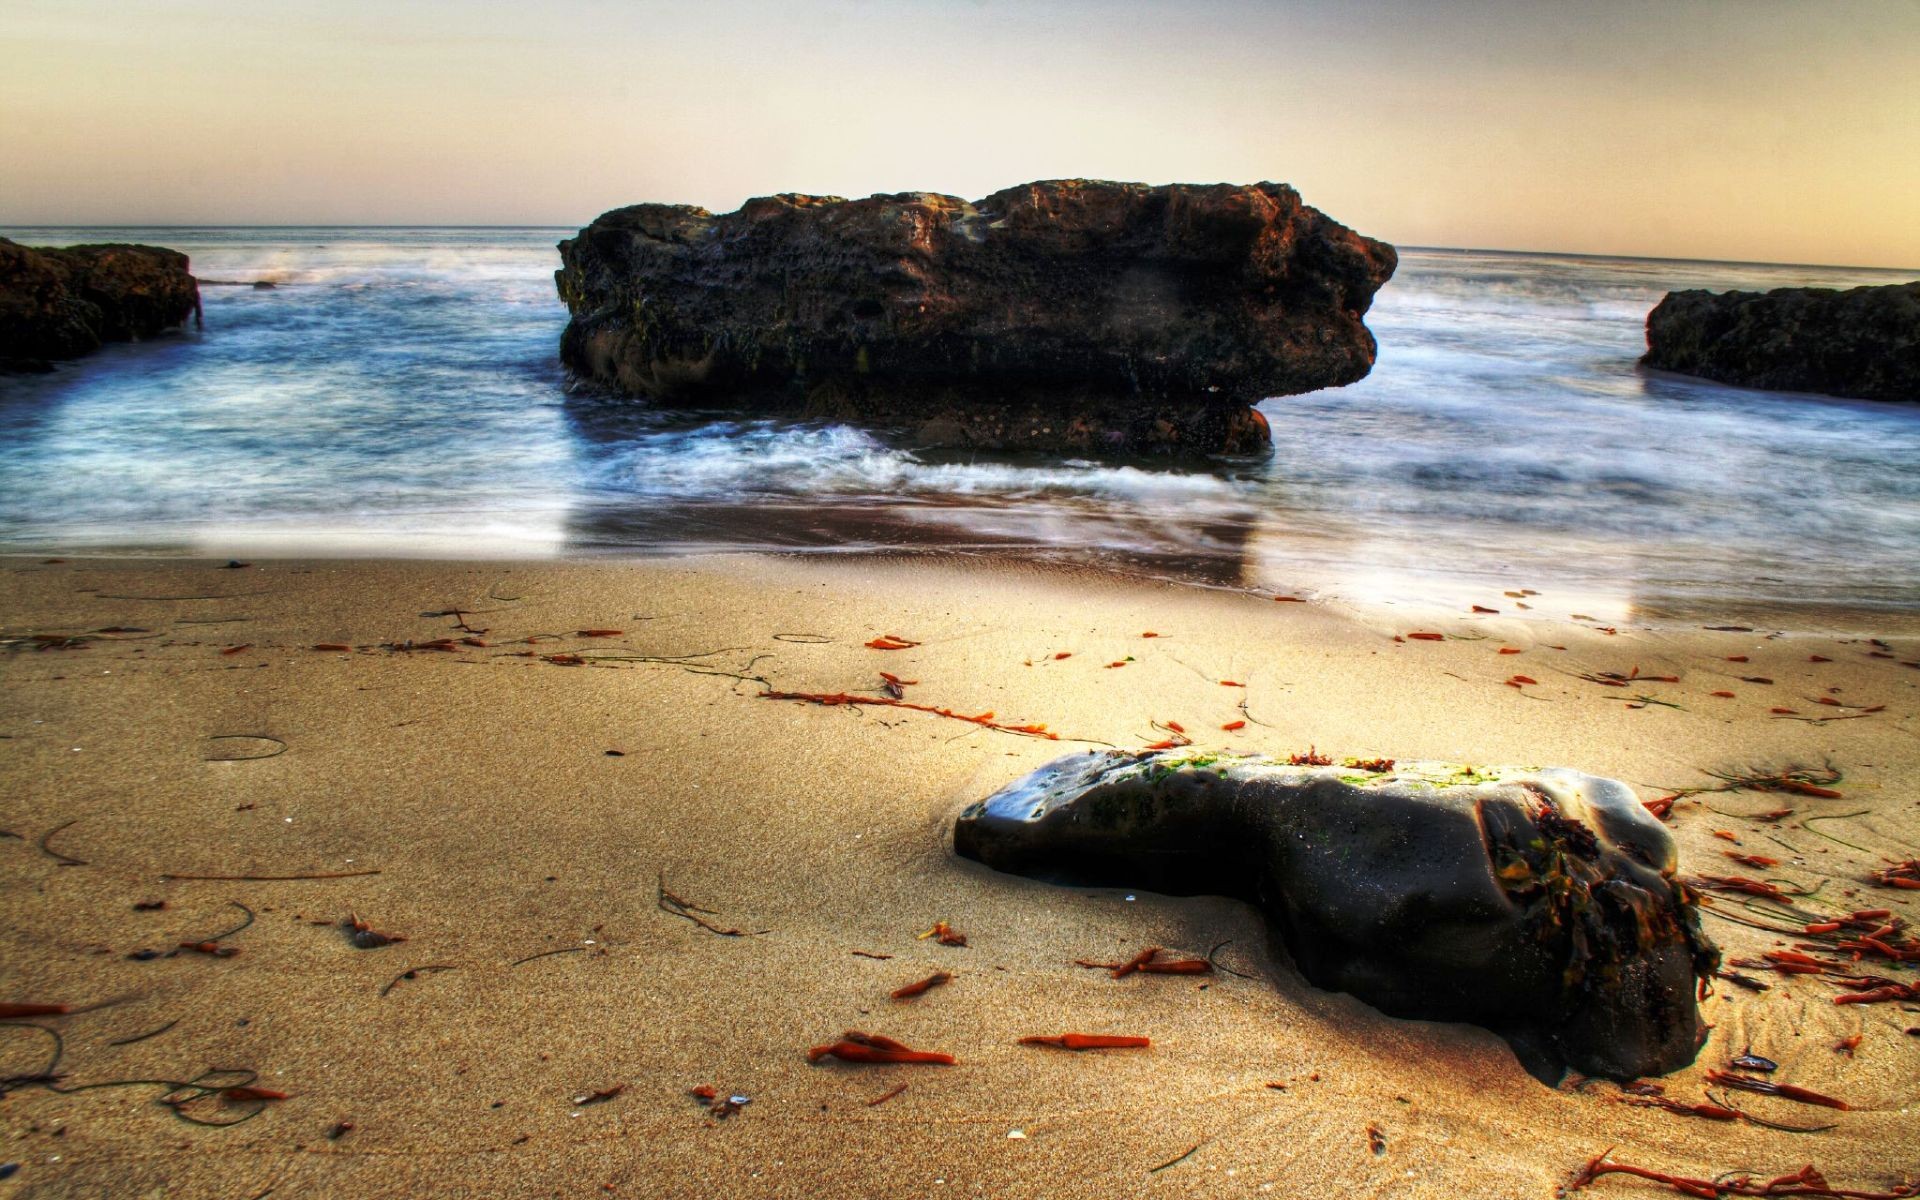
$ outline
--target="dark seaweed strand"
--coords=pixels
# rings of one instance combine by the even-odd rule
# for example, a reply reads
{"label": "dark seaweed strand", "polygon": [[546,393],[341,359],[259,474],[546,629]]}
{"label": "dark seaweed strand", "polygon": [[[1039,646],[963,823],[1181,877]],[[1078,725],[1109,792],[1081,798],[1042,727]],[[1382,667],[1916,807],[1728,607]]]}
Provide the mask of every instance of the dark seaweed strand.
{"label": "dark seaweed strand", "polygon": [[420,973],[431,972],[435,973],[459,969],[456,965],[440,964],[429,964],[411,968],[402,972],[381,988],[379,995],[383,997],[389,995],[397,986],[402,981],[417,977]]}
{"label": "dark seaweed strand", "polygon": [[129,1037],[108,1042],[107,1045],[116,1047],[134,1044],[160,1035],[170,1030],[178,1024],[181,1018],[176,1018],[150,1031]]}
{"label": "dark seaweed strand", "polygon": [[1872,810],[1860,810],[1856,812],[1840,814],[1825,814],[1810,816],[1799,822],[1800,826],[1807,831],[1823,838],[1865,853],[1874,853],[1865,847],[1819,830],[1812,828],[1813,822],[1851,818],[1870,814]]}
{"label": "dark seaweed strand", "polygon": [[751,936],[744,930],[720,926],[697,914],[720,915],[712,910],[705,909],[686,900],[666,888],[663,871],[658,877],[657,908],[661,911],[687,920],[716,935],[728,937],[740,937]]}
{"label": "dark seaweed strand", "polygon": [[[267,1102],[258,1102],[254,1108],[236,1119],[227,1121],[209,1120],[193,1116],[185,1111],[186,1106],[214,1096],[229,1088],[250,1086],[259,1079],[257,1072],[247,1069],[212,1069],[189,1081],[158,1079],[128,1079],[104,1081],[67,1088],[48,1087],[59,1094],[70,1094],[87,1090],[133,1086],[160,1086],[169,1089],[154,1101],[167,1109],[175,1118],[191,1125],[210,1128],[224,1128],[244,1123],[263,1112]],[[237,1077],[210,1083],[210,1077],[231,1076]]]}
{"label": "dark seaweed strand", "polygon": [[314,873],[283,875],[223,875],[166,873],[157,877],[162,881],[228,881],[261,882],[324,880],[369,876],[381,874],[379,868],[348,872]]}
{"label": "dark seaweed strand", "polygon": [[259,590],[220,594],[165,596],[151,596],[123,595],[96,593],[94,599],[141,601],[169,601],[216,600],[254,596],[269,594],[272,589]]}
{"label": "dark seaweed strand", "polygon": [[0,1078],[0,1096],[4,1096],[10,1090],[35,1084],[50,1087],[57,1078],[56,1071],[60,1061],[64,1055],[64,1040],[59,1031],[51,1027],[28,1021],[0,1021],[0,1028],[25,1028],[37,1030],[48,1035],[53,1041],[52,1055],[44,1069],[37,1073]]}
{"label": "dark seaweed strand", "polygon": [[51,838],[77,822],[77,818],[50,829],[36,840],[36,847],[51,858],[55,859],[60,866],[77,866],[88,865],[88,861],[75,858],[52,849],[49,844]]}
{"label": "dark seaweed strand", "polygon": [[1179,1155],[1148,1169],[1148,1174],[1155,1173],[1177,1165],[1193,1155],[1207,1143],[1201,1142],[1194,1145]]}
{"label": "dark seaweed strand", "polygon": [[1798,936],[1804,936],[1804,930],[1764,924],[1731,915],[1716,908],[1701,906],[1699,911],[1706,915],[1737,924],[1774,933]]}
{"label": "dark seaweed strand", "polygon": [[202,940],[209,942],[221,942],[249,928],[255,922],[255,914],[247,906],[236,901],[228,901],[230,905],[239,909],[246,915],[242,923],[224,932]]}
{"label": "dark seaweed strand", "polygon": [[272,735],[261,734],[255,735],[239,734],[237,735],[211,735],[204,739],[210,742],[228,740],[266,741],[276,743],[278,748],[268,753],[221,758],[217,757],[208,757],[202,761],[249,761],[269,759],[286,753],[289,748],[288,742]]}
{"label": "dark seaweed strand", "polygon": [[1709,1100],[1723,1108],[1739,1113],[1743,1119],[1770,1129],[1797,1134],[1806,1134],[1823,1132],[1839,1127],[1837,1122],[1818,1126],[1808,1127],[1790,1126],[1773,1122],[1757,1117],[1734,1103],[1730,1093],[1725,1096],[1717,1096],[1709,1090],[1703,1089]]}
{"label": "dark seaweed strand", "polygon": [[1708,791],[1747,791],[1792,793],[1792,789],[1778,786],[1783,781],[1828,787],[1844,781],[1844,774],[1828,760],[1818,769],[1794,763],[1778,771],[1769,772],[1760,768],[1750,769],[1745,773],[1710,771],[1703,772],[1712,777],[1723,781],[1723,786],[1699,790]]}
{"label": "dark seaweed strand", "polygon": [[538,953],[515,960],[508,965],[514,967],[551,956],[581,952],[588,948],[584,946],[562,948]]}
{"label": "dark seaweed strand", "polygon": [[1217,961],[1215,957],[1221,949],[1234,943],[1230,940],[1217,943],[1207,954],[1206,961],[1216,969],[1225,973],[1239,978],[1253,980],[1256,976],[1232,969]]}
{"label": "dark seaweed strand", "polygon": [[[43,1077],[21,1081],[35,1083],[56,1094],[69,1095],[91,1090],[144,1086],[163,1087],[167,1089],[156,1101],[178,1119],[198,1127],[225,1128],[250,1120],[264,1110],[268,1102],[260,1100],[251,1111],[233,1120],[212,1122],[184,1112],[184,1106],[217,1095],[229,1088],[251,1086],[258,1078],[258,1072],[248,1069],[212,1069],[189,1081],[155,1078],[132,1078],[101,1081],[64,1087],[57,1085],[52,1069],[57,1065],[64,1048],[57,1032],[35,1025],[56,1038],[55,1055]],[[231,1076],[237,1077],[210,1083],[210,1077]]]}

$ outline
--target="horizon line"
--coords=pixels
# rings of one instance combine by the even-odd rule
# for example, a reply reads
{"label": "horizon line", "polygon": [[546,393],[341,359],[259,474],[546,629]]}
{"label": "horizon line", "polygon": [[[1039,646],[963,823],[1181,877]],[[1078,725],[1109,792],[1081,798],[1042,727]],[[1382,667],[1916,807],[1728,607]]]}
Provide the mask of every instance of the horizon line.
{"label": "horizon line", "polygon": [[[0,224],[0,237],[10,230],[170,230],[199,231],[224,229],[258,231],[303,230],[451,230],[470,231],[507,230],[582,231],[586,226],[515,223],[472,224],[375,223],[209,224],[24,224]],[[1597,259],[1622,262],[1664,262],[1727,266],[1870,271],[1920,276],[1920,266],[1889,267],[1839,263],[1820,263],[1605,253],[1574,250],[1399,244],[1388,242],[1395,250],[1453,254],[1483,254]]]}

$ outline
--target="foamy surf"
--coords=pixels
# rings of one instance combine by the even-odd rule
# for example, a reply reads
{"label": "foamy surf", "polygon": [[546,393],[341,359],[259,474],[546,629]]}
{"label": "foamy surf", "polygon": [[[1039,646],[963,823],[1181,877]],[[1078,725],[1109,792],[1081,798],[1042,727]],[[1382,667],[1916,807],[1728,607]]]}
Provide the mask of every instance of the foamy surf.
{"label": "foamy surf", "polygon": [[109,350],[50,376],[0,382],[0,549],[144,549],[202,553],[615,555],[693,550],[874,550],[933,547],[1095,564],[1221,586],[1394,603],[1522,586],[1598,598],[1620,611],[1725,601],[1920,606],[1920,414],[1910,408],[1745,391],[1638,370],[1644,315],[1667,289],[1885,283],[1890,272],[1410,250],[1369,318],[1382,346],[1374,373],[1351,387],[1265,402],[1276,445],[1266,461],[1181,465],[932,453],[841,425],[652,412],[625,401],[571,393],[554,355],[565,312],[551,289],[558,229],[14,230],[28,244],[134,239],[186,249],[203,278],[277,285],[206,289],[206,333]]}

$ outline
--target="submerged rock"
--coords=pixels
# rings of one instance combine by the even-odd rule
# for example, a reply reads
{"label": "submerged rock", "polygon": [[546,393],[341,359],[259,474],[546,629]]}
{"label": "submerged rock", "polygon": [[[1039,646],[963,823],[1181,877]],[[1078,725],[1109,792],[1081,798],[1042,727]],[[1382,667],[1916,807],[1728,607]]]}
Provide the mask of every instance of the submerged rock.
{"label": "submerged rock", "polygon": [[98,349],[103,342],[139,340],[181,325],[199,311],[199,294],[186,255],[169,249],[131,244],[82,245],[60,249],[32,249],[0,237],[0,370],[47,370],[51,361],[79,357]]}
{"label": "submerged rock", "polygon": [[1691,290],[1669,293],[1648,317],[1646,366],[1694,375],[1739,386],[1877,400],[1920,401],[1920,281],[1902,284],[1841,290],[1809,288],[1778,289],[1764,293]]}
{"label": "submerged rock", "polygon": [[1474,1022],[1504,1035],[1535,1074],[1555,1079],[1566,1067],[1614,1079],[1670,1072],[1691,1063],[1705,1036],[1695,990],[1716,968],[1719,954],[1700,928],[1694,900],[1676,880],[1674,843],[1624,784],[1563,769],[1528,771],[1408,763],[1381,775],[1351,768],[1285,766],[1257,756],[1109,751],[1059,759],[965,810],[955,824],[955,850],[997,869],[1062,883],[1238,897],[1262,908],[1305,977],[1318,986],[1350,993],[1395,1017]]}
{"label": "submerged rock", "polygon": [[972,202],[927,192],[855,199],[788,194],[754,199],[728,215],[688,206],[643,204],[606,213],[561,246],[557,288],[572,314],[560,355],[577,376],[670,406],[801,414],[899,428],[917,445],[1058,450],[1245,452],[1269,445],[1267,423],[1250,405],[1261,399],[1354,382],[1370,370],[1376,346],[1361,318],[1397,263],[1393,248],[1355,233],[1304,203],[1288,185],[1149,185],[1076,180],[1029,183]]}

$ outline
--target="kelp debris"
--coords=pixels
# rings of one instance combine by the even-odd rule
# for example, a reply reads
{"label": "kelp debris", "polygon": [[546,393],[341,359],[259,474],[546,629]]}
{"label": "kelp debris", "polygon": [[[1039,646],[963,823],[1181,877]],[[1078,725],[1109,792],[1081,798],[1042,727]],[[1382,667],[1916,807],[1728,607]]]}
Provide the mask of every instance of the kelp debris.
{"label": "kelp debris", "polygon": [[1625,1174],[1663,1184],[1680,1194],[1714,1200],[1722,1196],[1786,1197],[1791,1196],[1835,1198],[1839,1200],[1907,1200],[1920,1194],[1920,1184],[1899,1184],[1886,1191],[1871,1191],[1833,1188],[1811,1163],[1792,1174],[1778,1176],[1763,1183],[1745,1172],[1725,1172],[1708,1179],[1682,1176],[1610,1160],[1610,1148],[1589,1161],[1579,1170],[1566,1188],[1567,1193],[1582,1190],[1608,1174]]}
{"label": "kelp debris", "polygon": [[1189,975],[1194,974],[1210,974],[1214,966],[1209,959],[1173,959],[1163,960],[1158,957],[1163,951],[1160,947],[1149,946],[1125,962],[1106,963],[1075,959],[1075,965],[1083,968],[1108,970],[1114,979],[1120,979],[1132,973]]}
{"label": "kelp debris", "polygon": [[951,1054],[915,1050],[887,1037],[850,1030],[833,1043],[810,1048],[807,1052],[808,1061],[816,1062],[825,1057],[833,1057],[845,1062],[859,1064],[912,1064],[955,1065],[956,1060]]}
{"label": "kelp debris", "polygon": [[380,868],[352,871],[269,875],[251,874],[192,874],[168,873],[157,877],[163,881],[218,881],[269,882],[327,880],[371,876],[381,874]]}
{"label": "kelp debris", "polygon": [[230,906],[240,909],[244,917],[238,925],[205,939],[179,943],[178,949],[218,958],[228,958],[236,956],[241,952],[239,947],[223,944],[230,938],[250,927],[255,922],[255,914],[247,906],[236,901],[229,901]]}
{"label": "kelp debris", "polygon": [[1708,1069],[1706,1079],[1711,1084],[1845,1111],[1849,1111],[1852,1107],[1845,1101],[1794,1085],[1759,1079],[1738,1073]]}
{"label": "kelp debris", "polygon": [[1864,990],[1846,993],[1833,997],[1833,1003],[1837,1005],[1882,1003],[1892,1001],[1920,1001],[1920,986],[1896,983],[1891,981],[1880,981],[1878,985]]}
{"label": "kelp debris", "polygon": [[12,1019],[67,1015],[75,1011],[72,1005],[60,1003],[7,1002],[0,1004],[0,1019]]}
{"label": "kelp debris", "polygon": [[1920,890],[1920,859],[1907,859],[1882,869],[1871,872],[1868,878],[1873,882],[1882,886],[1911,890]]}
{"label": "kelp debris", "polygon": [[883,1104],[895,1098],[908,1090],[909,1084],[901,1083],[879,1096],[867,1101],[865,1106],[874,1107]]}
{"label": "kelp debris", "polygon": [[49,842],[55,835],[77,823],[77,818],[65,822],[45,832],[36,840],[35,845],[42,853],[55,860],[58,866],[64,867],[89,865],[87,861],[53,850]]}
{"label": "kelp debris", "polygon": [[410,968],[397,975],[380,989],[379,996],[384,997],[390,994],[401,982],[415,980],[422,974],[457,970],[457,966],[446,964],[427,964],[421,966]]}
{"label": "kelp debris", "polygon": [[357,949],[374,949],[407,941],[406,937],[386,933],[373,929],[369,924],[350,912],[340,923],[345,931],[352,946]]}
{"label": "kelp debris", "polygon": [[940,945],[964,948],[968,946],[967,936],[956,931],[944,920],[939,920],[929,929],[917,935],[916,940],[936,939]]}
{"label": "kelp debris", "polygon": [[1040,1035],[1020,1037],[1017,1044],[1053,1047],[1073,1051],[1116,1049],[1150,1048],[1151,1043],[1149,1038],[1143,1036],[1095,1035],[1070,1032],[1059,1035]]}
{"label": "kelp debris", "polygon": [[574,1106],[583,1107],[611,1100],[625,1093],[630,1085],[619,1083],[606,1088],[575,1094],[570,1101]]}
{"label": "kelp debris", "polygon": [[898,988],[891,992],[891,997],[896,1000],[908,999],[922,995],[933,988],[950,982],[955,977],[949,972],[942,970],[917,981]]}
{"label": "kelp debris", "polygon": [[716,935],[728,937],[755,936],[744,930],[722,926],[707,920],[704,916],[718,916],[717,912],[698,906],[667,889],[664,883],[664,873],[658,877],[657,907],[662,911],[687,920]]}
{"label": "kelp debris", "polygon": [[841,706],[888,706],[909,709],[978,725],[989,729],[1058,741],[1059,735],[1049,731],[1044,724],[1013,725],[994,720],[995,713],[991,711],[972,715],[960,713],[946,707],[921,704],[890,696],[864,696],[845,693],[815,693],[770,690],[760,693],[762,699],[806,702],[828,707]]}

